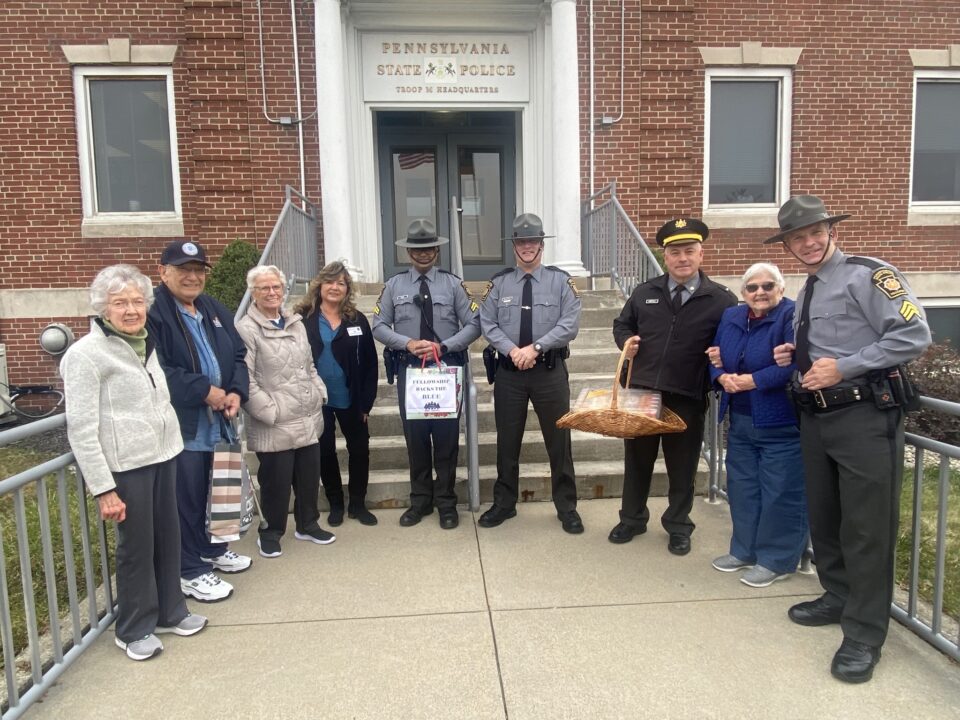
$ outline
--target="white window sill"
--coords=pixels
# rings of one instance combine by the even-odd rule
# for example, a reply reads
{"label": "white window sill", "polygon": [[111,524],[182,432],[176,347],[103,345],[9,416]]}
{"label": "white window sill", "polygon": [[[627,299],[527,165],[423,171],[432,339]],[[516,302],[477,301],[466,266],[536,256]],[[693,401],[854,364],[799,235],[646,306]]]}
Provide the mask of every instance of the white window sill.
{"label": "white window sill", "polygon": [[81,236],[85,238],[120,237],[179,237],[184,235],[184,225],[181,218],[167,218],[159,219],[141,217],[123,219],[115,217],[105,218],[84,218],[81,228]]}
{"label": "white window sill", "polygon": [[941,209],[934,210],[932,209],[909,209],[907,216],[907,226],[951,226],[960,225],[960,207],[955,208]]}
{"label": "white window sill", "polygon": [[751,209],[733,209],[725,210],[712,209],[704,211],[702,220],[712,229],[763,228],[779,229],[778,217],[778,209],[765,209],[761,210]]}

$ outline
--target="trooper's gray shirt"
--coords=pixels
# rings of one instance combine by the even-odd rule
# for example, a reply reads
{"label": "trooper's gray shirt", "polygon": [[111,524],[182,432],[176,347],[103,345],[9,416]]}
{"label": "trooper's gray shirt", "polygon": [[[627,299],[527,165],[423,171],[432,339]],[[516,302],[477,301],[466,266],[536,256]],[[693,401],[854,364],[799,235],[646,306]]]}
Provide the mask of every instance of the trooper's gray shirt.
{"label": "trooper's gray shirt", "polygon": [[[457,275],[432,267],[422,276],[426,278],[433,306],[433,329],[449,352],[463,351],[481,334],[476,304],[471,302]],[[420,291],[421,273],[414,268],[388,279],[374,312],[372,331],[376,339],[393,350],[405,350],[408,340],[420,338],[421,308],[413,301]]]}
{"label": "trooper's gray shirt", "polygon": [[[545,351],[566,346],[578,335],[581,302],[570,286],[570,275],[558,269],[541,265],[531,272],[533,293],[532,330],[533,344],[540,343]],[[519,345],[521,305],[525,271],[518,267],[493,277],[484,300],[480,308],[480,319],[483,336],[503,355],[508,355],[513,348]]]}
{"label": "trooper's gray shirt", "polygon": [[[837,368],[844,380],[840,386],[873,370],[887,368],[916,359],[931,342],[930,331],[919,302],[897,269],[875,258],[866,258],[882,267],[874,268],[854,262],[836,248],[833,255],[816,273],[817,278],[810,303],[809,354],[812,361],[822,358],[837,358]],[[798,294],[794,326],[795,332],[799,324],[805,289]]]}

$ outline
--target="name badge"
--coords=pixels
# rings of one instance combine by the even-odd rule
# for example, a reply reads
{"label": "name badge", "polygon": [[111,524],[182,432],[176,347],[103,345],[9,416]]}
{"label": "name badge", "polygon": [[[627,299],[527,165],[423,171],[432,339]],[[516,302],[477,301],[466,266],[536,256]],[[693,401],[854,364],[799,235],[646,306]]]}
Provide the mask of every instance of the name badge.
{"label": "name badge", "polygon": [[395,305],[397,303],[399,303],[408,300],[411,296],[407,294],[402,294],[404,295],[399,295],[394,298]]}
{"label": "name badge", "polygon": [[646,299],[645,302],[647,304],[657,304],[659,303],[659,299],[655,298],[651,299]]}
{"label": "name badge", "polygon": [[513,299],[512,296],[506,296],[500,298],[501,304],[502,304],[506,305],[511,304]]}
{"label": "name badge", "polygon": [[357,336],[361,336],[363,331],[361,327],[357,326],[347,326],[347,335],[353,337]]}

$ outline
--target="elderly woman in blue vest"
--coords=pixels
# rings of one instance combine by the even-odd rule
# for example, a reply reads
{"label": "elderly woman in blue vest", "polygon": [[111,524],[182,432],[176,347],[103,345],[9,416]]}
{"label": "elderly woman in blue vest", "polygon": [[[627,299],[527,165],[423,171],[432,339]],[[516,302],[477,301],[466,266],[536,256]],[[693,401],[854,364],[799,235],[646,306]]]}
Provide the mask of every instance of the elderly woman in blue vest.
{"label": "elderly woman in blue vest", "polygon": [[724,391],[720,408],[720,418],[730,409],[730,426],[726,462],[729,501],[733,530],[729,553],[714,560],[713,567],[722,572],[746,571],[740,581],[752,587],[765,587],[794,573],[806,542],[807,528],[803,465],[796,418],[786,391],[793,367],[778,367],[773,359],[773,347],[793,340],[794,301],[783,298],[784,278],[776,266],[759,262],[748,269],[742,278],[741,293],[745,303],[724,311],[713,345],[708,351],[712,381]]}
{"label": "elderly woman in blue vest", "polygon": [[310,346],[301,316],[283,308],[286,284],[285,275],[275,265],[255,266],[247,273],[247,285],[254,300],[236,327],[247,348],[246,360],[250,377],[249,400],[242,406],[249,417],[246,430],[248,447],[256,453],[260,464],[258,472],[264,519],[268,525],[259,532],[258,546],[260,555],[270,559],[282,554],[280,540],[286,530],[291,487],[294,493],[295,538],[323,545],[334,542],[336,536],[320,528],[318,502],[321,460],[318,438],[324,425],[322,410],[328,393],[314,365]]}
{"label": "elderly woman in blue vest", "polygon": [[117,521],[116,567],[118,608],[115,642],[133,660],[147,660],[164,649],[156,634],[167,632],[187,636],[201,631],[207,623],[205,616],[189,614],[180,586],[180,536],[176,499],[176,458],[183,447],[176,415],[155,350],[154,340],[145,329],[147,310],[154,297],[150,280],[130,265],[114,265],[99,272],[90,288],[90,303],[98,315],[89,333],[67,350],[59,367],[64,380],[68,437],[88,489],[96,497],[102,519]]}

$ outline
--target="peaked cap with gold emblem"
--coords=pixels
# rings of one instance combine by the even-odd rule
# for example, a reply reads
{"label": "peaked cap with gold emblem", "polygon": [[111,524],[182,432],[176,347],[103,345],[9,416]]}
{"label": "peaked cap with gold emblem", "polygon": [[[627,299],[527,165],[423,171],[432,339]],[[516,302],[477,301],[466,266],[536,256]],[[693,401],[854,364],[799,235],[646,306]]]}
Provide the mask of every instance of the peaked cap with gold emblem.
{"label": "peaked cap with gold emblem", "polygon": [[709,236],[709,229],[707,225],[698,219],[688,218],[677,218],[664,224],[657,232],[656,241],[662,247],[666,247],[671,244],[684,244],[692,242],[703,242]]}

